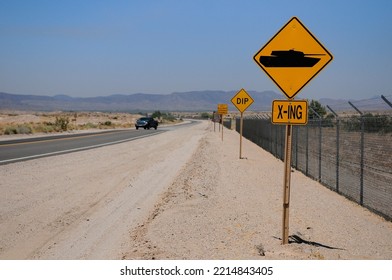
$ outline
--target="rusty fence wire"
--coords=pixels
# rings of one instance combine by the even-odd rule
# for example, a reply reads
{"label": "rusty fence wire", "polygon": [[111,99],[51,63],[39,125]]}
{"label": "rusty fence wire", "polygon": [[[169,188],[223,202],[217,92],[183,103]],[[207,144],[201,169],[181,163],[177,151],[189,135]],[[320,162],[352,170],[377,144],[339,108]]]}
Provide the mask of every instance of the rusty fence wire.
{"label": "rusty fence wire", "polygon": [[[302,172],[306,175],[318,181],[329,188],[380,215],[387,219],[392,221],[392,116],[384,115],[380,116],[376,115],[371,117],[357,116],[310,120],[306,126],[294,126],[292,137],[292,167]],[[271,153],[278,158],[283,160],[284,155],[285,131],[285,125],[273,125],[269,119],[253,118],[243,120],[243,136]],[[235,127],[239,131],[239,120],[237,119]]]}

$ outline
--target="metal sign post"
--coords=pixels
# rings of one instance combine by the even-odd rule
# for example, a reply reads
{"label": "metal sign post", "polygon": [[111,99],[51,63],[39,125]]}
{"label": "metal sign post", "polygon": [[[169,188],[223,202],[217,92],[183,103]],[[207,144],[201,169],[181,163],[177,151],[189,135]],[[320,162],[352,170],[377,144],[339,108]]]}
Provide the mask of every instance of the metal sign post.
{"label": "metal sign post", "polygon": [[284,181],[283,204],[283,227],[282,244],[288,244],[289,230],[289,215],[290,193],[291,170],[291,158],[292,136],[292,125],[286,125],[285,147],[284,164]]}

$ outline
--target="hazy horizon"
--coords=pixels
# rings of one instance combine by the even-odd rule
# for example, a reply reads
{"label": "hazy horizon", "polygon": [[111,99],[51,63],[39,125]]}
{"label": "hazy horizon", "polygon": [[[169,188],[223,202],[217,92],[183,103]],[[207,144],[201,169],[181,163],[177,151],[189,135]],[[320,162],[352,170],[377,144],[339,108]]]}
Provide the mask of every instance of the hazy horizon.
{"label": "hazy horizon", "polygon": [[157,1],[48,1],[6,0],[0,2],[0,28],[2,61],[0,65],[0,92],[49,96],[64,95],[75,97],[92,97],[119,94],[170,94],[174,92],[213,90],[231,91],[243,88],[249,91],[274,91],[285,96],[256,64],[252,56],[262,47],[294,16],[298,17],[303,23],[334,57],[333,61],[312,80],[296,97],[307,99],[335,98],[350,99],[366,99],[383,94],[388,97],[392,92],[390,78],[392,74],[392,18],[390,14],[392,2],[387,0],[365,1],[289,1],[269,2],[250,0],[181,1],[177,0]]}

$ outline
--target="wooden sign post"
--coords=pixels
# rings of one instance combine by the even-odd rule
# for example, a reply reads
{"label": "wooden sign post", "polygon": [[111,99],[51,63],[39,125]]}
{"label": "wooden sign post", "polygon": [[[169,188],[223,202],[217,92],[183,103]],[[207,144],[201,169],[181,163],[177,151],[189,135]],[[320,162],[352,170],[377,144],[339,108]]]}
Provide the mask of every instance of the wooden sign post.
{"label": "wooden sign post", "polygon": [[231,100],[231,101],[236,108],[240,111],[240,141],[239,158],[242,159],[242,145],[243,125],[243,113],[254,101],[250,95],[243,89],[241,89]]}
{"label": "wooden sign post", "polygon": [[226,104],[218,104],[217,110],[219,115],[220,115],[222,130],[222,134],[221,138],[223,142],[223,116],[227,114],[228,112],[228,105]]}

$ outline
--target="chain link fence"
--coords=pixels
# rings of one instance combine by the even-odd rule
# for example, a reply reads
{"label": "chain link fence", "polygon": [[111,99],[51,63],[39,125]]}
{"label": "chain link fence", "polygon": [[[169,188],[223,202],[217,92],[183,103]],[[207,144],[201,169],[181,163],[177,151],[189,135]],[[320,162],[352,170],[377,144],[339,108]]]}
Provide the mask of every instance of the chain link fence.
{"label": "chain link fence", "polygon": [[[293,126],[292,143],[292,167],[313,178],[329,188],[371,210],[387,219],[392,221],[392,116],[385,115],[365,116],[356,116],[310,120],[306,126]],[[243,126],[243,136],[271,153],[278,158],[283,160],[285,146],[285,125],[273,125],[270,119],[260,118],[244,119]],[[235,130],[239,131],[239,122],[237,118]]]}

